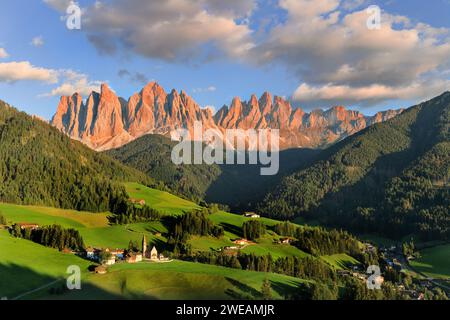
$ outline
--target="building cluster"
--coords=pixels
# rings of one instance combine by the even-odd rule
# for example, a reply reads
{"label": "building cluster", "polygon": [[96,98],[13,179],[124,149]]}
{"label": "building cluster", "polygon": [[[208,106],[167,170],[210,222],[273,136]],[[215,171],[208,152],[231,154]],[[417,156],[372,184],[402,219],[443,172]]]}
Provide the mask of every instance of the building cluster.
{"label": "building cluster", "polygon": [[[157,262],[166,262],[170,260],[157,251],[156,247],[154,246],[150,249],[147,245],[147,240],[144,235],[142,242],[142,252],[135,252],[122,249],[98,248],[94,248],[90,247],[86,249],[86,258],[90,260],[98,262],[105,266],[109,266],[117,263],[118,262],[132,263],[136,263],[144,261]],[[106,258],[101,259],[104,253]],[[97,272],[97,268],[96,270],[97,274],[102,272]],[[104,270],[100,268],[99,271]]]}

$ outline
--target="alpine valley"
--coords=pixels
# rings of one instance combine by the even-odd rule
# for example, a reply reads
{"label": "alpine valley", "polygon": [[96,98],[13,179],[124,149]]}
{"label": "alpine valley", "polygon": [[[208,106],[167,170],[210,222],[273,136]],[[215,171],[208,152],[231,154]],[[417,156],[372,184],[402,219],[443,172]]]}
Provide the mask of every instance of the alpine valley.
{"label": "alpine valley", "polygon": [[[445,93],[431,100],[404,110],[381,112],[369,117],[340,107],[306,113],[283,99],[266,93],[259,99],[254,96],[246,103],[235,97],[230,107],[225,106],[214,115],[207,109],[202,109],[185,92],[168,94],[153,81],[127,101],[119,97],[105,84],[85,100],[78,94],[62,98],[50,123],[20,112],[5,102],[0,102],[0,173],[3,183],[0,189],[0,296],[12,299],[322,299],[446,299],[449,291],[450,183],[450,93]],[[280,172],[275,176],[260,176],[257,165],[175,165],[169,160],[174,143],[167,134],[176,127],[191,130],[195,121],[201,121],[205,128],[222,129],[275,128],[281,131]],[[69,290],[63,280],[70,265],[80,266],[83,290]],[[378,264],[382,273],[370,277],[365,270]],[[378,283],[381,290],[369,290],[368,281]]]}

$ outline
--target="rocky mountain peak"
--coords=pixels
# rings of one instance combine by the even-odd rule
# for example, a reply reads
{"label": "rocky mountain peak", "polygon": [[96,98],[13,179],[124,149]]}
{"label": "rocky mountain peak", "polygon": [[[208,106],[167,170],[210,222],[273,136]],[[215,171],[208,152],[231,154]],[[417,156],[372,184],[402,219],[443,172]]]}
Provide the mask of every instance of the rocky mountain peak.
{"label": "rocky mountain peak", "polygon": [[57,110],[51,121],[53,125],[73,138],[81,141],[98,151],[118,147],[146,134],[158,134],[169,135],[172,129],[185,128],[191,131],[196,120],[202,122],[204,129],[213,128],[223,131],[227,129],[280,129],[280,148],[305,147],[322,147],[356,132],[371,124],[387,120],[399,114],[398,110],[381,112],[372,117],[366,117],[357,111],[348,110],[343,106],[336,106],[326,111],[318,110],[307,113],[300,108],[293,108],[290,101],[265,91],[259,99],[254,93],[247,102],[238,97],[233,98],[229,107],[225,105],[214,114],[210,109],[203,109],[184,91],[171,90],[169,94],[156,82],[152,81],[143,87],[139,93],[135,93],[126,101],[118,97],[114,91],[106,84],[102,84],[100,93],[92,92],[84,104],[82,96],[77,93],[71,96],[61,97]]}

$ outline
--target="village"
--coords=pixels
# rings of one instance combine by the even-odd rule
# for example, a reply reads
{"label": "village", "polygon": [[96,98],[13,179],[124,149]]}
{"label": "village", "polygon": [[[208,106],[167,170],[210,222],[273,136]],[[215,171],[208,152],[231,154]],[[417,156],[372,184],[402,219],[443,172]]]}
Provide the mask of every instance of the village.
{"label": "village", "polygon": [[[372,281],[377,284],[382,284],[386,279],[394,283],[396,289],[412,299],[419,300],[425,300],[424,289],[431,290],[444,287],[432,279],[427,277],[416,279],[413,284],[410,274],[411,268],[408,260],[414,259],[414,255],[411,254],[407,255],[403,252],[400,245],[392,245],[388,247],[382,246],[378,248],[369,242],[363,243],[366,253],[374,253],[379,252],[381,260],[381,274],[372,276],[360,265],[351,265],[336,271],[340,276],[347,277],[353,277],[365,283]],[[80,252],[74,252],[64,248],[63,252],[68,253],[75,254],[98,264],[91,271],[100,274],[104,274],[108,272],[108,267],[120,263],[136,264],[137,263],[166,263],[174,261],[160,253],[154,245],[150,246],[145,235],[143,235],[140,251],[136,244],[130,245],[128,249],[110,248],[98,248],[88,247]],[[227,255],[237,255],[240,250],[252,245],[257,245],[257,243],[244,238],[237,238],[232,241],[233,245],[221,247],[217,251]],[[39,229],[39,225],[34,223],[23,222],[15,224],[22,230],[35,230]],[[284,245],[292,245],[296,240],[291,237],[283,237],[274,240],[274,243]],[[261,219],[258,214],[252,212],[248,212],[243,214],[246,218]],[[132,199],[131,201],[136,204],[144,205],[143,201],[136,200]],[[392,278],[393,273],[397,275],[397,280]],[[390,278],[385,278],[390,274]]]}
{"label": "village", "polygon": [[161,263],[171,262],[171,259],[158,252],[157,248],[154,246],[150,249],[145,234],[142,240],[142,251],[138,251],[127,249],[96,248],[88,247],[85,251],[85,258],[100,263],[100,265],[95,268],[95,273],[102,274],[107,273],[107,267],[119,263],[128,263],[132,264],[144,262]]}

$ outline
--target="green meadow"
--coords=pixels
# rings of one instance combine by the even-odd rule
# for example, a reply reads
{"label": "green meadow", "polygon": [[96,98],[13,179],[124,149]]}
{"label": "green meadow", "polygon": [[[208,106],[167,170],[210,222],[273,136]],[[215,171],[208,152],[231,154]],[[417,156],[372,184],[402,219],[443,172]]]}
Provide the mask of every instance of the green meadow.
{"label": "green meadow", "polygon": [[87,285],[84,290],[67,293],[61,298],[68,299],[109,299],[113,298],[138,299],[178,299],[182,300],[199,299],[207,300],[216,299],[251,298],[260,298],[260,292],[263,281],[267,279],[272,283],[272,295],[279,300],[285,293],[294,292],[304,280],[279,274],[255,272],[181,261],[173,261],[166,263],[117,264],[108,269],[108,273],[103,275],[91,274],[87,277]]}
{"label": "green meadow", "polygon": [[[217,250],[226,246],[235,246],[232,241],[243,237],[242,232],[242,226],[244,222],[254,219],[239,215],[221,211],[211,214],[209,217],[213,222],[224,227],[225,233],[224,237],[220,239],[209,237],[193,237],[189,242],[192,246],[194,250],[202,251]],[[290,256],[296,256],[303,257],[307,255],[306,253],[288,244],[280,244],[276,243],[280,237],[269,229],[281,221],[265,218],[259,218],[258,220],[264,223],[267,227],[267,231],[266,235],[257,241],[256,244],[251,244],[241,249],[240,251],[248,254],[252,253],[256,255],[268,255],[269,253],[275,258]]]}
{"label": "green meadow", "polygon": [[425,249],[420,251],[421,258],[414,260],[410,262],[411,266],[418,271],[430,277],[438,279],[450,279],[450,244]]}
{"label": "green meadow", "polygon": [[[143,263],[133,265],[121,263],[110,267],[108,273],[104,275],[92,274],[87,271],[90,262],[70,254],[64,254],[55,250],[41,246],[30,241],[14,238],[5,230],[0,230],[0,261],[3,274],[8,275],[0,280],[1,295],[12,297],[63,278],[69,265],[79,265],[83,271],[83,290],[67,292],[61,296],[49,295],[48,287],[23,297],[30,298],[105,299],[123,298],[136,299],[212,299],[259,298],[262,283],[266,278],[271,280],[274,298],[282,298],[283,293],[294,291],[303,280],[278,274],[271,274],[232,269],[217,266],[177,261],[159,264]],[[79,230],[86,245],[101,248],[126,248],[130,240],[137,242],[139,248],[143,235],[146,235],[150,243],[158,244],[166,242],[167,228],[160,222],[137,223],[125,225],[109,225],[108,220],[109,213],[93,213],[43,207],[0,204],[0,210],[10,224],[18,222],[35,223],[41,225],[57,224]],[[226,246],[232,246],[235,239],[242,237],[242,224],[252,218],[220,211],[209,216],[213,222],[224,227],[225,236],[219,239],[211,237],[192,237],[189,241],[195,251],[217,250]],[[145,200],[147,205],[171,215],[177,215],[189,210],[198,209],[196,204],[167,193],[136,184],[130,183],[126,185],[131,198]],[[279,236],[272,231],[273,226],[281,222],[271,219],[259,218],[267,227],[267,233],[254,244],[243,247],[241,252],[262,255],[270,254],[275,258],[290,256],[305,257],[306,253],[291,245],[277,243]],[[349,264],[358,262],[345,254],[321,257],[336,268],[343,268]]]}
{"label": "green meadow", "polygon": [[321,256],[321,259],[328,263],[330,265],[336,269],[334,270],[340,270],[347,269],[351,266],[360,264],[360,262],[354,258],[346,254],[335,254],[333,255],[327,255]]}
{"label": "green meadow", "polygon": [[194,209],[199,209],[200,207],[196,204],[190,201],[181,198],[166,192],[150,188],[137,183],[126,183],[125,186],[127,192],[131,198],[138,200],[145,200],[146,204],[147,205],[157,210],[167,214],[174,215],[182,214],[185,211],[190,211]]}
{"label": "green meadow", "polygon": [[12,237],[6,230],[0,230],[0,297],[7,297],[11,299],[21,294],[49,283],[57,279],[63,279],[66,275],[67,268],[71,265],[78,265],[85,274],[90,263],[72,254],[64,254],[54,249],[45,247],[27,240]]}
{"label": "green meadow", "polygon": [[86,246],[103,248],[107,247],[114,248],[123,248],[127,247],[130,240],[135,241],[140,245],[143,235],[146,235],[149,242],[158,238],[154,234],[158,232],[166,232],[165,227],[159,222],[138,223],[126,225],[108,225],[107,213],[93,213],[44,207],[14,205],[1,203],[0,206],[0,211],[6,218],[9,224],[21,222],[31,223],[35,223],[42,226],[45,225],[58,224],[66,228],[73,228],[78,230],[83,238]]}

